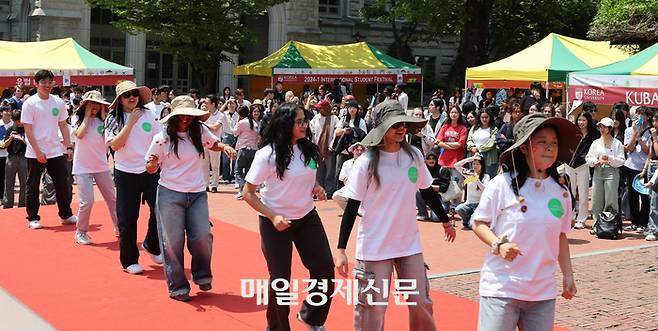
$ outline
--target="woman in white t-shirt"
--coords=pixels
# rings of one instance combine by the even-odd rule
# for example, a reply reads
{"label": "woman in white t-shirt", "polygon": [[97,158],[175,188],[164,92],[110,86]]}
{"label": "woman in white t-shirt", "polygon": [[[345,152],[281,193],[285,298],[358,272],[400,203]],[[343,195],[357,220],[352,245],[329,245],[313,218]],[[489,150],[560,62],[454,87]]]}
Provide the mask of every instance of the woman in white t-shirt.
{"label": "woman in white t-shirt", "polygon": [[[466,189],[466,201],[458,205],[455,210],[461,217],[464,229],[471,229],[473,225],[473,221],[472,216],[479,203],[483,191],[490,179],[489,175],[485,172],[486,167],[483,160],[480,155],[476,155],[459,161],[454,164],[454,168],[463,176]],[[470,162],[471,166],[470,169],[463,167]]]}
{"label": "woman in white t-shirt", "polygon": [[147,233],[142,245],[155,264],[163,264],[158,236],[155,209],[155,203],[157,184],[159,175],[146,173],[144,162],[144,158],[154,136],[162,130],[161,126],[154,113],[142,106],[151,100],[150,90],[143,86],[138,86],[132,81],[123,81],[116,86],[116,98],[109,107],[110,111],[105,122],[105,141],[114,152],[114,179],[117,192],[117,218],[120,237],[120,261],[125,272],[132,274],[139,274],[143,272],[143,268],[138,264],[139,256],[139,250],[137,246],[137,224],[141,203],[145,202],[149,205],[150,214]]}
{"label": "woman in white t-shirt", "polygon": [[576,293],[567,235],[571,228],[572,198],[566,186],[560,183],[557,167],[564,162],[568,162],[582,134],[574,124],[563,118],[547,118],[542,112],[526,115],[514,127],[515,144],[503,153],[500,159],[503,171],[487,184],[473,217],[475,221],[473,232],[492,250],[486,255],[480,278],[480,289],[479,330],[496,331],[530,330],[537,331],[553,330],[556,299],[557,295],[556,270],[558,262],[563,276],[563,297],[570,300]]}
{"label": "woman in white t-shirt", "polygon": [[498,170],[498,152],[495,142],[498,130],[493,124],[494,114],[491,108],[488,108],[478,113],[477,122],[475,125],[470,128],[467,138],[467,144],[466,142],[467,151],[473,155],[476,153],[480,153],[486,165],[485,171],[491,177],[495,176]]}
{"label": "woman in white t-shirt", "polygon": [[96,91],[90,91],[84,94],[83,99],[72,120],[75,145],[72,173],[76,179],[79,196],[79,203],[77,230],[73,240],[80,244],[87,245],[92,242],[87,234],[91,212],[94,201],[94,190],[93,186],[95,182],[107,206],[113,224],[114,234],[118,236],[116,205],[116,195],[107,157],[107,147],[104,141],[104,123],[107,107],[109,103],[104,100],[100,92]]}
{"label": "woman in white t-shirt", "polygon": [[[321,221],[313,203],[313,196],[326,201],[326,194],[323,188],[315,182],[320,150],[311,140],[311,133],[308,125],[310,116],[299,105],[291,103],[283,103],[272,116],[269,123],[263,132],[260,148],[256,153],[251,167],[245,179],[246,181],[243,191],[244,200],[259,213],[259,224],[262,250],[266,260],[271,282],[279,278],[290,282],[293,242],[305,267],[309,269],[311,281],[321,282],[327,286],[316,286],[308,292],[314,296],[304,301],[297,318],[311,329],[323,327],[328,315],[333,289],[334,266],[328,240]],[[290,306],[275,300],[269,300],[267,311],[267,330],[290,330],[290,324],[288,320]],[[269,286],[269,298],[276,298],[277,294],[288,290],[276,290]],[[256,189],[260,184],[265,184],[261,192],[261,199],[256,194]],[[327,301],[320,305],[320,298]]]}
{"label": "woman in white t-shirt", "polygon": [[242,199],[242,192],[245,182],[245,177],[249,170],[254,159],[255,154],[258,148],[260,138],[259,133],[259,125],[261,117],[264,111],[264,107],[261,103],[255,103],[248,107],[244,106],[240,107],[238,113],[241,119],[237,123],[233,134],[237,137],[236,148],[238,155],[236,160],[235,175],[236,181],[239,186],[239,190],[236,196],[238,200]]}
{"label": "woman in white t-shirt", "polygon": [[[425,164],[423,154],[404,140],[407,133],[415,134],[426,125],[426,119],[407,116],[399,101],[384,101],[376,106],[373,111],[374,127],[361,143],[369,149],[355,161],[345,187],[344,196],[349,199],[342,219],[336,259],[336,266],[340,274],[347,278],[348,262],[345,249],[360,206],[363,216],[358,226],[354,275],[357,280],[359,297],[355,307],[354,330],[383,330],[386,308],[390,285],[412,287],[415,292],[408,295],[411,330],[436,330],[417,222],[415,203],[416,192],[420,190],[423,198],[443,224],[446,240],[454,241],[455,231],[440,202],[440,197],[431,187],[433,178]],[[406,280],[402,283],[393,282],[392,275],[394,267],[399,280]]]}
{"label": "woman in white t-shirt", "polygon": [[224,144],[200,121],[208,112],[196,108],[194,99],[188,96],[178,96],[171,102],[172,112],[161,120],[166,129],[154,136],[145,158],[147,172],[153,174],[161,169],[156,199],[158,231],[161,239],[164,261],[164,269],[169,295],[172,299],[180,301],[189,301],[190,286],[185,274],[183,253],[185,242],[192,257],[191,271],[193,280],[202,291],[209,291],[212,287],[211,259],[212,251],[212,235],[210,228],[208,205],[208,196],[206,190],[203,165],[204,149],[225,153],[231,158],[235,158],[235,151],[229,146]]}
{"label": "woman in white t-shirt", "polygon": [[625,160],[624,147],[621,141],[615,138],[611,135],[614,123],[612,119],[605,117],[599,121],[598,126],[601,137],[592,143],[585,159],[588,165],[594,168],[592,180],[592,215],[595,222],[598,221],[600,212],[609,210],[617,213],[619,212],[618,197],[618,189],[620,177],[620,167],[624,165]]}

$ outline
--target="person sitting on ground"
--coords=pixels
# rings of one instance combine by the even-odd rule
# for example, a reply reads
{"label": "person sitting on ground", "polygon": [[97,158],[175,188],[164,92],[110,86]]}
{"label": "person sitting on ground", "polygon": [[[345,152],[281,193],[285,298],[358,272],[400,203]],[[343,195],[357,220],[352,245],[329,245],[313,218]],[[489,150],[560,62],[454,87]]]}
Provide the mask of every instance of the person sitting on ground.
{"label": "person sitting on ground", "polygon": [[[464,229],[470,230],[473,225],[473,220],[472,216],[478,205],[483,191],[490,178],[485,170],[486,168],[484,161],[479,155],[476,155],[456,162],[454,166],[465,179],[464,182],[466,189],[466,202],[459,204],[454,211],[461,217]],[[463,166],[470,163],[470,170]]]}
{"label": "person sitting on ground", "polygon": [[[365,149],[360,142],[356,142],[348,148],[348,152],[352,154],[353,158],[349,159],[343,163],[338,179],[344,185],[347,181],[350,175],[351,171],[353,165],[355,160],[361,156]],[[348,199],[343,196],[342,193],[345,190],[343,185],[342,188],[334,192],[332,199],[337,203],[342,210],[346,210],[345,209]]]}

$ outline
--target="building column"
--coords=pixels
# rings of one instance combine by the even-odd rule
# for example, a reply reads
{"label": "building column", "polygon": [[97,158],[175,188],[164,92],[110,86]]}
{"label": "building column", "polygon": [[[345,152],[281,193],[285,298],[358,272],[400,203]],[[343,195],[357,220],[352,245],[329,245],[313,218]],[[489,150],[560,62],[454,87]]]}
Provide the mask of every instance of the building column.
{"label": "building column", "polygon": [[237,87],[237,79],[234,77],[233,72],[234,67],[238,62],[238,54],[229,53],[225,55],[227,55],[233,62],[226,61],[220,62],[219,66],[218,81],[217,90],[218,88],[218,95],[222,95],[223,90],[226,86],[230,87],[233,92]]}
{"label": "building column", "polygon": [[78,43],[85,48],[88,49],[90,48],[91,20],[90,19],[91,13],[91,9],[89,5],[85,1],[81,1],[81,18],[79,28],[79,35],[77,39]]}
{"label": "building column", "polygon": [[285,3],[274,6],[268,8],[269,23],[268,42],[268,53],[271,54],[278,50],[280,48],[288,41],[286,27],[286,4]]}
{"label": "building column", "polygon": [[146,34],[144,33],[134,34],[126,33],[125,62],[127,66],[134,68],[134,76],[136,84],[141,85],[144,83],[145,75],[146,43]]}

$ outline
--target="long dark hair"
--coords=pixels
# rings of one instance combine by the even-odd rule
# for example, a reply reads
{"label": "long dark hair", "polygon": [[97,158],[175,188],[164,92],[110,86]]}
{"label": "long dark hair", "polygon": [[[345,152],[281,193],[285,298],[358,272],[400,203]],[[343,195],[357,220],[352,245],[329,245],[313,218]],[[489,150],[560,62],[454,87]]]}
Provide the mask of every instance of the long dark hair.
{"label": "long dark hair", "polygon": [[[357,109],[356,113],[354,117],[354,126],[358,128],[360,124],[361,118],[361,117],[358,105],[355,108]],[[348,127],[351,120],[352,120],[351,115],[349,112],[349,110],[347,110],[344,121],[345,123],[345,127]]]}
{"label": "long dark hair", "polygon": [[[259,147],[271,146],[275,155],[277,177],[283,180],[284,174],[292,160],[293,154],[293,145],[291,141],[292,134],[298,109],[303,111],[306,119],[310,119],[310,114],[297,104],[293,103],[283,103],[272,116],[270,122],[264,129]],[[319,148],[310,140],[311,134],[310,127],[307,126],[306,137],[297,141],[296,143],[303,155],[303,161],[307,166],[313,159],[316,163],[320,161],[320,155]]]}
{"label": "long dark hair", "polygon": [[577,127],[578,125],[578,120],[581,116],[587,119],[587,135],[595,134],[593,133],[597,132],[597,129],[596,124],[593,119],[590,113],[586,112],[581,112],[578,117],[575,118],[574,125],[575,123]]}
{"label": "long dark hair", "polygon": [[[518,148],[512,152],[513,163],[513,167],[502,167],[504,172],[509,172],[511,179],[511,186],[514,193],[518,198],[519,194],[519,190],[525,183],[529,174],[529,166],[524,155]],[[547,169],[547,174],[562,188],[569,191],[566,186],[560,183],[560,176],[557,171],[558,163],[557,161]],[[557,136],[558,132],[557,128],[551,125],[543,125],[534,130],[536,132],[543,128],[550,128],[554,130]],[[530,140],[534,134],[534,133],[530,136]],[[516,175],[514,172],[516,167]],[[559,135],[557,139],[560,139]],[[530,141],[528,140],[526,144]]]}
{"label": "long dark hair", "polygon": [[458,105],[454,105],[448,110],[446,119],[442,126],[450,125],[452,124],[452,120],[450,117],[450,113],[452,109],[456,109],[458,113],[457,125],[458,124],[460,124],[466,127],[467,123],[462,114],[460,107]]}
{"label": "long dark hair", "polygon": [[[116,120],[117,124],[117,130],[120,130],[124,127],[125,123],[123,113],[123,107],[121,101],[121,96],[118,96],[116,103],[115,101],[114,109],[111,109],[108,114],[114,116]],[[138,102],[135,108],[136,109],[141,108],[145,110],[145,112],[149,110],[144,108],[144,102],[141,97],[138,97]],[[117,133],[118,135],[118,132],[114,132]]]}
{"label": "long dark hair", "polygon": [[[78,108],[75,112],[76,118],[77,116],[76,126],[80,126],[82,123],[86,114],[85,112],[89,102],[93,102],[94,101],[91,101],[87,102],[83,105],[79,107]],[[96,116],[99,120],[103,121],[101,116],[103,105],[99,104],[101,108],[99,110],[96,115]]]}
{"label": "long dark hair", "polygon": [[613,120],[617,120],[619,123],[618,131],[616,136],[615,137],[614,126],[611,131],[612,132],[610,132],[613,137],[619,140],[623,143],[624,139],[624,135],[627,127],[626,124],[626,118],[624,112],[620,109],[618,109],[614,111],[613,116]]}
{"label": "long dark hair", "polygon": [[489,128],[495,127],[495,125],[494,121],[496,116],[493,112],[491,107],[487,107],[479,112],[477,112],[475,128],[476,130],[480,128],[481,128],[482,124],[481,119],[481,115],[484,113],[488,114],[489,118],[489,122],[488,124]]}
{"label": "long dark hair", "polygon": [[[202,124],[198,117],[192,117],[192,120],[188,128],[187,132],[190,139],[195,148],[200,156],[204,157],[204,149],[203,144],[201,140]],[[171,116],[167,122],[166,132],[169,138],[171,148],[179,159],[180,159],[178,152],[178,141],[184,139],[178,136],[177,127],[177,116]]]}

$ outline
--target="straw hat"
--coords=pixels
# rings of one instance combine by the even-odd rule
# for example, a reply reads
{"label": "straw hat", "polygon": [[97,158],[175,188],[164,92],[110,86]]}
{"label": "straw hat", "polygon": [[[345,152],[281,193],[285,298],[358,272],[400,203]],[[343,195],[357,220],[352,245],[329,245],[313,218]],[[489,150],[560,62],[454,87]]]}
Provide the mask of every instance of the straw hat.
{"label": "straw hat", "polygon": [[194,99],[187,95],[183,95],[177,97],[172,100],[171,105],[171,112],[166,116],[159,121],[164,124],[168,122],[171,117],[179,115],[197,116],[201,116],[208,115],[209,112],[199,109],[196,106]]}
{"label": "straw hat", "polygon": [[142,102],[142,104],[146,104],[150,102],[152,95],[150,89],[144,86],[137,86],[134,82],[130,81],[124,81],[118,84],[117,84],[115,89],[116,93],[116,97],[110,105],[109,108],[113,109],[116,105],[120,96],[124,93],[134,90],[139,90],[140,94],[140,99]]}
{"label": "straw hat", "polygon": [[415,134],[423,128],[426,124],[427,120],[406,115],[406,114],[399,101],[385,101],[379,104],[373,109],[372,114],[374,124],[374,128],[367,134],[361,142],[363,146],[370,147],[380,145],[384,136],[389,128],[398,123],[402,122],[407,123],[408,133]]}
{"label": "straw hat", "polygon": [[79,107],[84,107],[87,102],[94,102],[103,105],[107,106],[111,104],[105,100],[100,92],[95,90],[92,90],[85,93]]}

